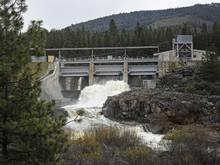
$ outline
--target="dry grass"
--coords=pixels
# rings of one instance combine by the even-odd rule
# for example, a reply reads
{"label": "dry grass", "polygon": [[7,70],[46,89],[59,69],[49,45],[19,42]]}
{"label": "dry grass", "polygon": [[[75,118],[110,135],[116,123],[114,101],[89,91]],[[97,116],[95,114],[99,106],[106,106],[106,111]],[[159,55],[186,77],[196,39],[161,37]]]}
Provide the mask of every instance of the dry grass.
{"label": "dry grass", "polygon": [[70,147],[68,151],[64,156],[66,163],[70,165],[74,164],[79,165],[79,164],[86,165],[159,165],[163,164],[176,165],[207,165],[211,164],[215,165],[220,164],[220,158],[218,155],[217,149],[219,148],[218,140],[218,136],[214,136],[213,130],[209,128],[204,128],[201,126],[188,126],[180,128],[179,130],[174,130],[168,133],[164,138],[172,141],[168,145],[168,151],[155,152],[146,146],[141,143],[135,132],[127,130],[122,130],[118,128],[110,127],[105,127],[95,128],[83,133],[85,134],[80,138],[76,139],[74,138],[70,140]]}
{"label": "dry grass", "polygon": [[170,140],[172,141],[169,146],[169,151],[165,157],[159,162],[164,161],[165,161],[164,164],[168,163],[170,164],[183,165],[187,164],[198,165],[207,165],[211,164],[215,165],[220,164],[220,158],[218,155],[218,148],[220,147],[218,143],[218,137],[219,133],[218,133],[213,130],[209,128],[204,128],[201,126],[186,126],[178,130],[174,130],[170,132],[164,137],[166,140]]}
{"label": "dry grass", "polygon": [[123,129],[112,127],[99,127],[101,128],[97,128],[93,129],[86,133],[86,136],[92,136],[96,138],[99,142],[104,144],[108,146],[115,146],[121,148],[125,148],[128,146],[135,146],[140,144],[140,139],[139,139],[134,131]]}
{"label": "dry grass", "polygon": [[128,130],[111,127],[101,127],[99,128],[95,128],[85,132],[83,137],[78,139],[74,139],[70,140],[70,146],[69,150],[66,154],[64,159],[67,160],[67,164],[104,165],[102,164],[109,165],[120,164],[145,165],[148,160],[150,153],[151,155],[151,150],[147,147],[141,143],[135,132]]}

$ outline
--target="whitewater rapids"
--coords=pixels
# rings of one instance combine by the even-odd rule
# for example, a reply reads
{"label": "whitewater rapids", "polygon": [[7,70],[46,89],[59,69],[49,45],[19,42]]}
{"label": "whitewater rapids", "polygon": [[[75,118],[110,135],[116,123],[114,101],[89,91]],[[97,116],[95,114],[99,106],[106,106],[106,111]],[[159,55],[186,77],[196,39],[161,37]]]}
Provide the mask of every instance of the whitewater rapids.
{"label": "whitewater rapids", "polygon": [[[125,124],[110,120],[102,115],[101,114],[102,107],[105,102],[109,96],[114,96],[126,91],[129,91],[130,89],[128,85],[122,81],[109,81],[104,84],[96,84],[92,86],[87,87],[83,89],[77,103],[72,105],[70,105],[63,107],[63,108],[68,112],[69,116],[66,121],[70,123],[66,126],[75,132],[78,132],[78,134],[83,134],[83,132],[94,127],[103,126],[109,126],[118,127],[118,128],[131,130],[136,132],[138,136],[142,139],[143,143],[146,143],[149,147],[153,148],[157,148],[161,146],[159,144],[164,135],[156,135],[149,132],[145,132],[140,124],[129,123]],[[85,113],[81,116],[78,115],[76,111],[83,110]]]}

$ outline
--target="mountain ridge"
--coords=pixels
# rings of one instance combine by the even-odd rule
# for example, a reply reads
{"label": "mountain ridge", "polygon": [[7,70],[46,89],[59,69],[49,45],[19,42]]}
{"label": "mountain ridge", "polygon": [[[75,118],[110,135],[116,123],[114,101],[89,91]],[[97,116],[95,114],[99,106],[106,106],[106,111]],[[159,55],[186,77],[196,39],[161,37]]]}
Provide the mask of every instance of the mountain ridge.
{"label": "mountain ridge", "polygon": [[[84,22],[76,24],[72,24],[72,25],[65,28],[65,29],[69,29],[75,31],[78,29],[82,29],[83,27],[86,31],[95,32],[100,32],[108,30],[110,19],[114,19],[117,25],[119,30],[125,29],[128,30],[132,30],[136,27],[137,23],[141,23],[139,24],[146,27],[155,23],[156,22],[162,22],[168,19],[172,19],[172,24],[177,25],[187,23],[187,22],[182,21],[176,22],[175,19],[178,21],[179,18],[182,18],[188,16],[192,18],[191,21],[189,18],[188,22],[190,22],[193,24],[201,24],[205,23],[208,24],[212,24],[215,22],[220,22],[220,3],[213,3],[209,4],[197,4],[192,6],[175,8],[155,10],[147,10],[135,11],[128,13],[120,13],[102,17]],[[165,26],[170,26],[169,22],[167,25],[162,25]]]}

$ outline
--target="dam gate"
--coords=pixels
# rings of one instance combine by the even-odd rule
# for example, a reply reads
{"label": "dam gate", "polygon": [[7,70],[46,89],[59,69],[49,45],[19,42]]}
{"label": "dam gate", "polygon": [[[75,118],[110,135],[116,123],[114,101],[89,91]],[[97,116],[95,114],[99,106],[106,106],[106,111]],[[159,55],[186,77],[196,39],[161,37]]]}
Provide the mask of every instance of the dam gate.
{"label": "dam gate", "polygon": [[137,87],[154,88],[156,85],[156,78],[158,74],[158,57],[153,57],[153,53],[159,52],[159,46],[142,46],[140,47],[112,47],[90,48],[62,48],[46,49],[46,55],[48,56],[55,53],[59,61],[59,81],[61,85],[62,89],[66,94],[72,91],[81,91],[84,87],[98,83],[103,83],[109,80],[122,80],[130,85],[130,87]]}

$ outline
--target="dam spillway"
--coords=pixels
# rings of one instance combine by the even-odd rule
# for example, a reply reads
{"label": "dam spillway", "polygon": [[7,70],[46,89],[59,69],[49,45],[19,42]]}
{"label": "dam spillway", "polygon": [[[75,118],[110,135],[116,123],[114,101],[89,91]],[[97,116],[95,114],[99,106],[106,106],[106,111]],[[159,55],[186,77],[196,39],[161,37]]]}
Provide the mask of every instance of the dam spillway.
{"label": "dam spillway", "polygon": [[[59,68],[60,71],[59,76],[59,80],[62,90],[64,94],[80,91],[86,87],[95,84],[99,84],[111,80],[119,80],[129,84],[131,88],[132,87],[137,87],[154,88],[156,84],[156,78],[158,74],[158,58],[153,57],[152,55],[147,54],[142,50],[155,49],[159,51],[159,47],[155,46],[144,46],[142,47],[127,47],[87,48],[71,48],[49,49],[45,50],[47,51],[58,52]],[[97,51],[110,51],[114,52],[110,54],[106,53],[98,54]],[[80,53],[77,55],[73,55],[70,53],[79,51],[84,51],[84,52]],[[134,52],[130,53],[129,50],[142,51],[138,53]],[[85,56],[85,51],[90,53]]]}
{"label": "dam spillway", "polygon": [[157,66],[158,64],[157,59],[152,58],[138,59],[133,59],[129,58],[131,59],[110,59],[112,60],[105,59],[87,60],[65,61],[61,61],[60,64],[61,64],[60,71],[60,77],[66,78],[73,77],[87,77],[89,81],[88,83],[89,85],[93,85],[95,77],[110,76],[114,77],[115,76],[119,78],[119,79],[123,79],[125,82],[129,83],[129,76],[143,76],[147,77],[148,75],[148,78],[156,76],[157,72]]}

